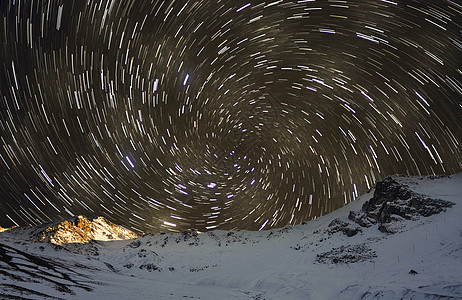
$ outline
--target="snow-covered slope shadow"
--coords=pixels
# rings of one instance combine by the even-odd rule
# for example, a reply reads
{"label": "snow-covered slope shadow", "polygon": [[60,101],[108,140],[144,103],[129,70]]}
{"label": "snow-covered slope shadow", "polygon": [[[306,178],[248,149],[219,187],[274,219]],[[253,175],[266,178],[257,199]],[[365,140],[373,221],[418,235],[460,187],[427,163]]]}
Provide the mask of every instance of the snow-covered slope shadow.
{"label": "snow-covered slope shadow", "polygon": [[63,261],[59,261],[55,258],[50,259],[27,253],[16,248],[0,243],[0,273],[2,277],[1,291],[0,294],[1,299],[16,298],[23,295],[34,296],[43,299],[49,298],[54,299],[74,295],[80,290],[88,291],[92,291],[91,285],[96,284],[89,276],[79,273],[79,269],[88,267],[77,263],[73,265]]}
{"label": "snow-covered slope shadow", "polygon": [[84,244],[64,244],[60,246],[32,241],[24,234],[15,234],[13,230],[0,233],[0,297],[7,298],[43,299],[45,296],[70,299],[327,299],[462,299],[462,173],[448,177],[418,177],[394,176],[378,183],[377,188],[347,206],[321,218],[299,225],[258,232],[246,231],[214,231],[202,233],[192,230],[177,234],[148,234],[135,239],[115,241],[94,241]]}

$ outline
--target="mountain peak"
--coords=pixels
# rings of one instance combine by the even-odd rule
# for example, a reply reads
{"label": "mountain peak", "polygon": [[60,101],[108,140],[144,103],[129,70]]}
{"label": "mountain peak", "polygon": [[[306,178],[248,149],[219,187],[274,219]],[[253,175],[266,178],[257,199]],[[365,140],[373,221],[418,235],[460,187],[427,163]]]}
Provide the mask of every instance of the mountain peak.
{"label": "mountain peak", "polygon": [[43,242],[59,245],[70,243],[86,243],[92,240],[106,241],[115,240],[123,240],[136,238],[138,236],[131,231],[113,223],[102,217],[92,217],[88,218],[82,215],[78,215],[61,221],[48,223],[41,226],[39,230],[34,232],[30,241]]}

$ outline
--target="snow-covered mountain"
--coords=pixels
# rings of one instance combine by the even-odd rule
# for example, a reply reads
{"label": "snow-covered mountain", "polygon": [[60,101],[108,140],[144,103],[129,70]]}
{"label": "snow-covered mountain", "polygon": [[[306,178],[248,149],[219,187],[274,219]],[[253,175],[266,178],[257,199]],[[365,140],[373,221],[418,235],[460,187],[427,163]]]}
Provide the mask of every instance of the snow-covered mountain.
{"label": "snow-covered mountain", "polygon": [[[150,234],[126,240],[132,233],[100,218],[88,219],[81,217],[33,228],[18,228],[0,233],[0,298],[7,299],[275,299],[462,299],[462,173],[448,177],[418,177],[396,176],[387,178],[377,184],[376,188],[345,207],[316,220],[299,225],[264,231],[214,231],[203,233],[191,230],[176,234]],[[102,238],[109,241],[94,241]]]}
{"label": "snow-covered mountain", "polygon": [[32,227],[15,227],[9,231],[9,236],[22,237],[31,242],[44,242],[59,245],[77,243],[82,244],[87,243],[93,240],[98,241],[107,241],[133,239],[139,237],[135,233],[111,222],[102,217],[95,217],[89,218],[80,215],[65,220],[46,223],[40,226]]}

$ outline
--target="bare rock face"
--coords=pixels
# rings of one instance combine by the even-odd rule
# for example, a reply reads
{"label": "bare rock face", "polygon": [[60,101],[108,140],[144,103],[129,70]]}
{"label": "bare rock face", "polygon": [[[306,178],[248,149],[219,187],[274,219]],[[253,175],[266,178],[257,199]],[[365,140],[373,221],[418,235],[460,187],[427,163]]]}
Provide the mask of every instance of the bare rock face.
{"label": "bare rock face", "polygon": [[103,241],[118,240],[132,239],[137,237],[137,235],[131,231],[115,224],[107,220],[103,217],[87,218],[83,216],[78,216],[58,222],[44,224],[41,229],[34,233],[31,238],[31,241],[38,242],[45,242],[58,245],[74,243],[87,243],[93,240]]}
{"label": "bare rock face", "polygon": [[369,227],[375,224],[379,224],[379,231],[390,233],[394,233],[389,224],[403,219],[410,220],[418,220],[421,216],[426,217],[431,215],[440,213],[446,210],[446,208],[453,206],[454,203],[438,199],[432,199],[418,194],[410,190],[408,186],[399,183],[391,177],[387,177],[382,181],[378,182],[373,196],[370,200],[365,202],[360,212],[350,212],[349,219],[364,227]]}
{"label": "bare rock face", "polygon": [[357,227],[353,228],[351,228],[349,223],[342,221],[341,220],[337,218],[332,221],[328,226],[329,227],[328,231],[327,231],[329,235],[331,235],[338,232],[342,232],[345,236],[351,237],[357,234],[358,232],[362,232],[361,228]]}

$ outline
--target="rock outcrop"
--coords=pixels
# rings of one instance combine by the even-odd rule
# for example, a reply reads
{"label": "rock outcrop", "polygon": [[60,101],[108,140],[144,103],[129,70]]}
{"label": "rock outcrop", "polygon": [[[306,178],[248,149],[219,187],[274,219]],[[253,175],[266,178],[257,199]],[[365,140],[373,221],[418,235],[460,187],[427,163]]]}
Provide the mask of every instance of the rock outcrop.
{"label": "rock outcrop", "polygon": [[44,242],[59,245],[74,243],[78,243],[80,244],[87,243],[93,240],[104,241],[132,239],[138,237],[135,233],[111,222],[102,217],[87,218],[83,216],[76,216],[66,220],[44,224],[39,230],[34,232],[30,240],[36,242]]}
{"label": "rock outcrop", "polygon": [[426,217],[443,212],[446,208],[451,207],[454,203],[438,199],[432,199],[414,192],[406,185],[401,184],[391,177],[387,177],[382,181],[378,182],[373,196],[369,201],[366,201],[359,212],[355,212],[351,211],[348,218],[363,227],[369,227],[375,224],[379,224],[379,231],[390,233],[395,233],[389,224],[402,219],[411,220],[418,220],[421,216]]}

